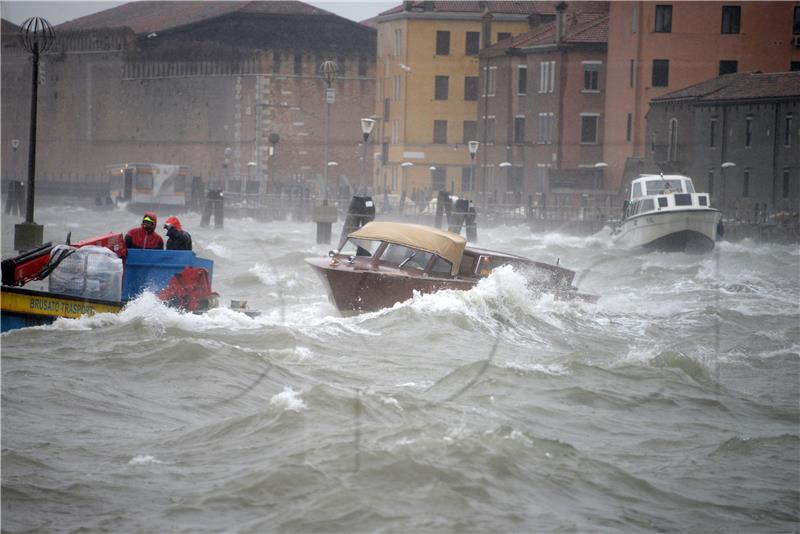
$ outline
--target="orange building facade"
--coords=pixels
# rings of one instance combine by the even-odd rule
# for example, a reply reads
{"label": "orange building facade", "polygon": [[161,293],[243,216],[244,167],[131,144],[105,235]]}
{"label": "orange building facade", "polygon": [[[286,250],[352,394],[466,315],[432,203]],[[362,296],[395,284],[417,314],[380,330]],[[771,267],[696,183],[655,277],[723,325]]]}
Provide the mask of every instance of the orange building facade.
{"label": "orange building facade", "polygon": [[609,166],[607,172],[610,187],[618,187],[637,172],[637,164],[645,157],[646,143],[645,117],[652,99],[668,93],[727,73],[756,71],[777,72],[800,69],[800,2],[675,2],[670,4],[650,2],[611,2],[608,38],[607,83],[605,110],[604,157]]}

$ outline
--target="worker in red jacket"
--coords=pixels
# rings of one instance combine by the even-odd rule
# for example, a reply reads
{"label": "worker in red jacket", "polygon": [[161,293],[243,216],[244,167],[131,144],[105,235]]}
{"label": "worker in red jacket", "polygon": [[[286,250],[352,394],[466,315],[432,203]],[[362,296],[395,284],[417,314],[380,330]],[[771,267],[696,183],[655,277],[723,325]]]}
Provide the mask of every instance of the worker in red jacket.
{"label": "worker in red jacket", "polygon": [[156,215],[151,212],[146,212],[142,220],[141,226],[129,230],[125,237],[125,244],[128,249],[136,248],[141,249],[163,249],[164,245],[162,237],[155,231],[157,219]]}

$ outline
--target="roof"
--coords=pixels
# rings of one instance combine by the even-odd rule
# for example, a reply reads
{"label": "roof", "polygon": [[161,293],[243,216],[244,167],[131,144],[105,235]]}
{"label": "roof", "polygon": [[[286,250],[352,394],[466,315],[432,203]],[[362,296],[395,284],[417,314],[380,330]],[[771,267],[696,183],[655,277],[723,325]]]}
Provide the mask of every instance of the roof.
{"label": "roof", "polygon": [[[608,43],[608,31],[609,15],[600,13],[577,12],[567,16],[567,28],[561,42],[566,44],[589,43]],[[496,49],[521,48],[552,44],[555,42],[555,22],[548,22],[529,31],[499,42],[490,47]]]}
{"label": "roof", "polygon": [[[530,15],[534,14],[545,15],[555,15],[556,11],[555,7],[560,1],[487,1],[483,2],[473,1],[459,1],[447,0],[445,1],[410,1],[383,12],[379,16],[398,14],[406,11],[413,12],[456,13],[483,13],[485,9],[494,14]],[[582,11],[603,12],[608,12],[608,2],[592,1],[585,2],[573,2],[568,5],[568,10],[573,4]]]}
{"label": "roof", "polygon": [[795,98],[800,97],[800,70],[791,72],[776,72],[768,73],[754,72],[723,75],[652,99],[651,103],[661,103],[673,101],[688,100],[711,102],[729,100],[744,100],[786,98]]}
{"label": "roof", "polygon": [[406,246],[435,254],[451,262],[452,266],[451,274],[456,274],[459,269],[464,249],[466,245],[466,239],[460,235],[432,227],[413,224],[378,221],[372,221],[348,236],[363,239],[385,241],[391,243]]}
{"label": "roof", "polygon": [[[132,2],[66,22],[56,27],[62,30],[107,28],[114,27],[128,27],[138,34],[156,32],[187,25],[235,13],[250,15],[288,15],[323,16],[343,18],[329,12],[298,1],[156,1],[149,0]],[[342,19],[355,24],[358,24],[348,19]]]}

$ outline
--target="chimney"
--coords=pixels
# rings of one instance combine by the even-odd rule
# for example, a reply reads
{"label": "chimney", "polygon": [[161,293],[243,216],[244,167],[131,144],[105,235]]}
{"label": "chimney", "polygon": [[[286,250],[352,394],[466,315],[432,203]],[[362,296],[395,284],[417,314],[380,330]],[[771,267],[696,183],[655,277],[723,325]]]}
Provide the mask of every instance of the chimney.
{"label": "chimney", "polygon": [[564,36],[565,30],[565,14],[567,7],[566,2],[562,1],[555,6],[556,12],[556,18],[555,39],[555,43],[560,44]]}
{"label": "chimney", "polygon": [[490,12],[488,7],[486,7],[483,12],[481,17],[482,27],[482,47],[480,47],[484,49],[491,46],[492,26],[493,16]]}

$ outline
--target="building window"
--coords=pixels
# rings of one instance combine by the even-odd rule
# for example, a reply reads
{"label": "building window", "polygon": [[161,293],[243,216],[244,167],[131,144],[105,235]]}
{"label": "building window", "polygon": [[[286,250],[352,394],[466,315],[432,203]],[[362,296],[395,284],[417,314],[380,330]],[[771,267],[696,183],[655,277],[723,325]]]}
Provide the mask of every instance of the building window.
{"label": "building window", "polygon": [[462,192],[468,192],[473,190],[474,180],[472,173],[472,167],[462,167],[462,173],[461,188]]}
{"label": "building window", "polygon": [[749,197],[750,174],[750,168],[745,168],[743,171],[743,183],[742,196],[745,198]]}
{"label": "building window", "polygon": [[550,112],[551,113],[538,113],[538,142],[542,144],[547,144],[552,143],[553,135],[554,113]]}
{"label": "building window", "polygon": [[450,31],[436,31],[436,55],[450,55]]}
{"label": "building window", "polygon": [[525,140],[525,116],[518,116],[514,118],[514,142],[517,144],[524,144]]}
{"label": "building window", "polygon": [[393,120],[392,123],[392,143],[395,144],[399,142],[400,136],[400,121],[398,120]]}
{"label": "building window", "polygon": [[474,101],[478,100],[479,88],[479,77],[467,76],[464,80],[464,101]]}
{"label": "building window", "polygon": [[367,66],[367,60],[366,56],[359,56],[358,65],[358,76],[366,76],[367,74],[368,67]]}
{"label": "building window", "polygon": [[669,123],[669,131],[668,146],[667,161],[671,161],[673,162],[678,160],[678,146],[677,142],[678,128],[678,123],[677,119],[672,118]]}
{"label": "building window", "polygon": [[652,132],[650,138],[650,144],[649,148],[651,154],[654,154],[656,149],[656,136],[655,132]]}
{"label": "building window", "polygon": [[401,89],[400,78],[399,76],[395,76],[393,82],[393,97],[395,101],[399,101],[401,97]]}
{"label": "building window", "polygon": [[519,65],[517,70],[518,72],[518,88],[517,95],[527,95],[527,66]]}
{"label": "building window", "polygon": [[483,118],[483,125],[485,130],[484,134],[485,136],[485,141],[487,144],[494,143],[495,139],[495,116],[489,116],[488,118],[486,117]]}
{"label": "building window", "polygon": [[390,99],[385,97],[384,102],[384,107],[383,112],[384,110],[383,119],[387,121],[390,117]]}
{"label": "building window", "polygon": [[401,56],[402,46],[402,29],[395,29],[394,36],[394,56]]}
{"label": "building window", "polygon": [[466,32],[466,38],[465,55],[470,56],[476,55],[479,53],[480,39],[480,32]]}
{"label": "building window", "polygon": [[447,144],[447,120],[434,120],[434,124],[433,143],[438,144]]}
{"label": "building window", "polygon": [[485,74],[487,77],[487,84],[485,96],[492,96],[495,94],[496,82],[496,71],[497,67],[489,67],[484,69]]}
{"label": "building window", "polygon": [[511,32],[498,32],[497,35],[497,42],[507,39],[511,37]]}
{"label": "building window", "polygon": [[716,140],[717,118],[713,116],[710,120],[709,129],[709,148],[716,148]]}
{"label": "building window", "polygon": [[631,33],[635,35],[638,31],[638,6],[634,4],[632,7],[631,16]]}
{"label": "building window", "polygon": [[668,87],[669,81],[669,60],[661,59],[654,59],[652,65],[652,87]]}
{"label": "building window", "polygon": [[714,195],[714,181],[715,171],[712,167],[708,170],[707,179],[708,183],[707,187],[707,191],[710,199]]}
{"label": "building window", "polygon": [[584,79],[583,90],[589,92],[595,92],[599,91],[599,77],[601,62],[583,62]]}
{"label": "building window", "polygon": [[790,170],[788,167],[783,169],[783,170],[782,198],[789,198],[790,188]]}
{"label": "building window", "polygon": [[631,59],[629,62],[629,87],[634,87],[635,73],[635,60]]}
{"label": "building window", "polygon": [[469,120],[463,122],[463,137],[462,142],[465,144],[472,140],[477,140],[477,121]]}
{"label": "building window", "polygon": [[793,123],[793,114],[790,113],[785,115],[784,132],[784,141],[783,143],[785,147],[791,147],[791,138]]}
{"label": "building window", "polygon": [[670,33],[671,31],[672,5],[656,5],[655,22],[655,32],[662,33]]}
{"label": "building window", "polygon": [[449,84],[449,76],[435,76],[435,100],[448,100]]}
{"label": "building window", "polygon": [[598,114],[581,114],[581,144],[597,144],[598,140],[598,122],[599,118]]}
{"label": "building window", "polygon": [[794,6],[793,23],[793,35],[797,35],[800,34],[800,6]]}
{"label": "building window", "polygon": [[432,190],[437,191],[446,189],[446,168],[442,167],[436,167],[432,172]]}
{"label": "building window", "polygon": [[295,53],[294,56],[293,71],[294,75],[301,75],[302,73],[302,54]]}
{"label": "building window", "polygon": [[273,51],[272,74],[276,74],[280,73],[281,63],[281,53],[277,51]]}
{"label": "building window", "polygon": [[631,142],[632,138],[632,113],[627,113],[626,130],[626,140],[627,142]]}
{"label": "building window", "polygon": [[736,34],[740,33],[740,26],[741,6],[722,6],[722,13],[721,34]]}
{"label": "building window", "polygon": [[800,61],[790,61],[790,71],[800,71]]}
{"label": "building window", "polygon": [[554,92],[555,65],[555,61],[546,61],[544,62],[540,62],[540,78],[539,93]]}
{"label": "building window", "polygon": [[750,148],[752,145],[752,128],[753,116],[746,116],[745,135],[745,147]]}
{"label": "building window", "polygon": [[720,60],[719,65],[719,75],[732,74],[738,71],[738,60]]}

